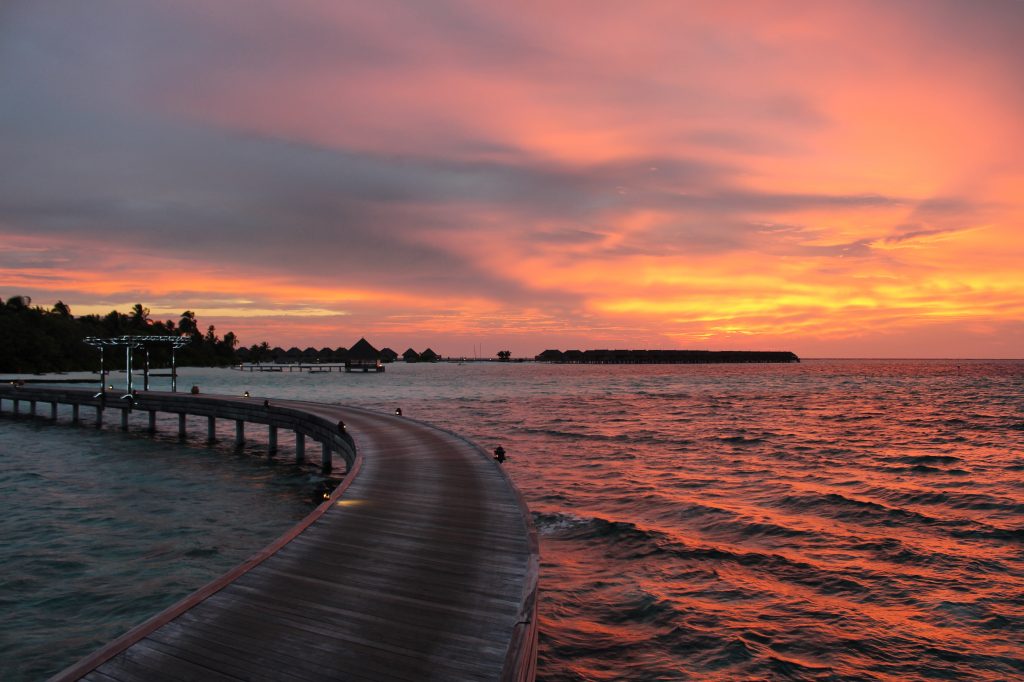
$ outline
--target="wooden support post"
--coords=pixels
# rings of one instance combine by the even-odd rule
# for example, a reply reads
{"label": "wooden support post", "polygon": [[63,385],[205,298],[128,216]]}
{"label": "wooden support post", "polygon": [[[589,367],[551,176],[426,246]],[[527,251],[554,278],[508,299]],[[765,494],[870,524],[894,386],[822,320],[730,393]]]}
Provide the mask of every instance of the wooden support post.
{"label": "wooden support post", "polygon": [[129,409],[129,407],[122,408],[121,419],[121,431],[128,431],[129,413]]}
{"label": "wooden support post", "polygon": [[278,433],[277,426],[271,424],[268,431],[269,453],[271,455],[276,454],[278,447]]}
{"label": "wooden support post", "polygon": [[80,420],[80,406],[77,402],[72,405],[72,425],[78,425]]}
{"label": "wooden support post", "polygon": [[186,427],[186,413],[179,413],[178,418],[178,434],[180,438],[185,438],[187,434]]}
{"label": "wooden support post", "polygon": [[96,427],[101,429],[103,421],[103,415],[104,409],[102,405],[97,405],[96,410]]}
{"label": "wooden support post", "polygon": [[54,400],[51,404],[51,420],[56,421],[58,417],[58,403]]}
{"label": "wooden support post", "polygon": [[14,417],[18,417],[20,409],[20,402],[17,398],[12,400],[13,406],[13,413]]}
{"label": "wooden support post", "polygon": [[208,416],[208,433],[207,440],[212,443],[216,441],[216,418],[213,416]]}
{"label": "wooden support post", "polygon": [[244,420],[238,419],[240,420],[236,420],[236,427],[235,446],[240,447],[244,444],[245,440],[244,428],[245,424]]}
{"label": "wooden support post", "polygon": [[322,467],[323,471],[330,471],[332,467],[332,452],[330,446],[326,440],[321,442],[322,448]]}
{"label": "wooden support post", "polygon": [[35,400],[30,400],[30,416],[34,417],[35,415],[36,417],[36,405],[37,401]]}
{"label": "wooden support post", "polygon": [[156,411],[151,409],[148,413],[148,429],[150,433],[156,433]]}
{"label": "wooden support post", "polygon": [[299,432],[296,432],[295,439],[296,463],[303,462],[305,459],[305,435]]}

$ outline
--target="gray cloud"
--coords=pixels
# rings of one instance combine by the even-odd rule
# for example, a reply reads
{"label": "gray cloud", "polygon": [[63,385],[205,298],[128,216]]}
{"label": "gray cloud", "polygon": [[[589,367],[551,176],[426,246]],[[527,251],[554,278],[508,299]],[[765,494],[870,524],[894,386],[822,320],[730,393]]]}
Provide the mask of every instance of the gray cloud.
{"label": "gray cloud", "polygon": [[[418,9],[395,5],[373,20],[404,38],[384,41],[364,24],[365,4],[348,5],[353,21],[324,20],[338,6],[260,3],[217,4],[217,16],[206,16],[203,3],[5,3],[0,18],[0,145],[0,219],[9,231],[160,250],[210,263],[235,263],[262,270],[300,273],[333,282],[362,282],[420,292],[479,293],[504,300],[529,300],[539,294],[488,271],[438,240],[441,234],[486,241],[477,216],[500,215],[502,226],[543,247],[599,245],[610,224],[634,211],[654,210],[670,216],[597,255],[715,253],[746,249],[785,255],[868,256],[871,242],[813,246],[814,226],[767,233],[758,222],[775,214],[822,208],[842,211],[905,205],[924,228],[887,238],[901,240],[937,233],[936,220],[959,221],[977,207],[952,197],[915,203],[907,198],[877,194],[766,193],[744,189],[742,168],[694,158],[630,158],[576,166],[531,156],[513,145],[479,137],[448,121],[421,121],[417,111],[398,113],[437,138],[436,153],[390,155],[309,145],[171,120],[149,108],[163,87],[198,95],[213,93],[233,75],[329,69],[336,79],[355,69],[412,70],[423,57],[504,69],[524,67],[541,79],[548,68],[560,75],[545,85],[568,84],[597,101],[628,102],[634,112],[665,118],[687,105],[705,119],[738,103],[758,116],[815,128],[828,123],[809,101],[783,92],[768,97],[669,85],[656,73],[610,73],[595,80],[592,63],[561,53],[556,41],[508,24],[484,10],[437,3]],[[774,150],[761,136],[721,127],[692,132],[693,140],[740,152]],[[719,47],[723,59],[740,51],[748,58],[762,48],[733,39]],[[572,307],[574,298],[545,291],[545,302]],[[971,35],[988,35],[985,21],[972,23]],[[424,47],[428,44],[452,46],[440,56]]]}

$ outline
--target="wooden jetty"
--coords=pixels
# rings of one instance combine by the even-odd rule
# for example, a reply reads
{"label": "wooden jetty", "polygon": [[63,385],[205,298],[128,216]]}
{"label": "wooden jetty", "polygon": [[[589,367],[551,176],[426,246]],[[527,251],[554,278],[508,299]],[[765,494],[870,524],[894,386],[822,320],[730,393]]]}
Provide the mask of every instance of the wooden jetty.
{"label": "wooden jetty", "polygon": [[314,363],[310,364],[296,363],[275,364],[259,363],[241,363],[241,364],[230,366],[232,370],[247,372],[306,372],[311,373],[334,372],[341,372],[346,370],[345,363]]}
{"label": "wooden jetty", "polygon": [[215,419],[236,420],[236,440],[244,441],[245,423],[267,424],[269,449],[276,449],[276,428],[295,429],[298,457],[303,457],[305,437],[321,442],[325,466],[335,451],[349,464],[349,474],[329,498],[296,527],[238,567],[52,678],[59,681],[83,679],[97,682],[271,680],[477,680],[530,681],[535,675],[537,636],[536,602],[539,559],[537,537],[524,502],[501,467],[477,446],[459,436],[407,418],[318,403],[240,397],[141,392],[133,400],[98,399],[91,390],[4,386],[0,386],[0,413],[34,416],[38,403],[50,403],[50,419],[57,420],[59,403],[72,405],[72,422],[80,422],[80,408],[95,409],[99,426],[105,410],[118,409],[125,429],[133,412],[147,412],[152,430],[157,410],[179,414],[179,433],[183,433],[187,414],[208,417],[211,438]]}
{"label": "wooden jetty", "polygon": [[243,363],[231,366],[232,370],[247,372],[274,372],[278,373],[289,372],[325,373],[340,372],[383,372],[385,366],[381,363],[366,364],[352,363],[313,363],[309,364],[299,363],[271,364],[249,363]]}

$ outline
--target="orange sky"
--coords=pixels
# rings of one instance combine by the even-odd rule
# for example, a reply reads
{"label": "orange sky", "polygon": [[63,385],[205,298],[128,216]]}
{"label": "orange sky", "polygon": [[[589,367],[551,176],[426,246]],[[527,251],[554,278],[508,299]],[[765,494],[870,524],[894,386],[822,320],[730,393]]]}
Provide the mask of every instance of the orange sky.
{"label": "orange sky", "polygon": [[809,356],[1021,357],[1024,346],[1024,102],[1023,3],[940,1],[629,3],[352,3],[314,0],[259,4],[227,0],[216,3],[95,3],[54,13],[38,2],[0,10],[0,297],[28,294],[40,305],[64,300],[76,315],[145,303],[160,320],[194,309],[201,323],[236,332],[245,344],[347,346],[363,334],[377,345],[427,347],[453,355],[510,348],[516,356],[569,347],[788,349]]}

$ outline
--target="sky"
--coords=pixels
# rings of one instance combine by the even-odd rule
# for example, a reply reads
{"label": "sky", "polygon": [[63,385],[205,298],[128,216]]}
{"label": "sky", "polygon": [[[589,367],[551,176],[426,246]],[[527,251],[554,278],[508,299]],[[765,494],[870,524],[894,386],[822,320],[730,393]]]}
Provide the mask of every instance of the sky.
{"label": "sky", "polygon": [[1024,345],[1024,2],[1017,0],[708,1],[351,2],[335,0],[7,1],[0,4],[0,298],[26,294],[42,306],[63,300],[77,316],[145,304],[159,320],[195,310],[200,325],[237,333],[243,345],[349,346],[360,337],[399,350],[430,347],[444,355],[533,355],[547,348],[619,348],[791,350],[804,357],[1023,357]]}

